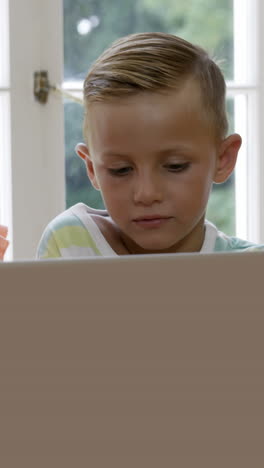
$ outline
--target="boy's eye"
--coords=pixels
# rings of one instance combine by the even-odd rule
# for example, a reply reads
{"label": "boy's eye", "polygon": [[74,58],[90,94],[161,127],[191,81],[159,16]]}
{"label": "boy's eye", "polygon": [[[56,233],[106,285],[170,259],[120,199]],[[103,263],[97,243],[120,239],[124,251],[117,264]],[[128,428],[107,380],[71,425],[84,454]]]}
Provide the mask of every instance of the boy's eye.
{"label": "boy's eye", "polygon": [[131,172],[132,168],[128,166],[127,167],[113,168],[109,168],[108,170],[111,175],[116,176],[124,176]]}
{"label": "boy's eye", "polygon": [[190,164],[191,163],[187,162],[185,163],[173,163],[167,164],[165,165],[166,169],[167,169],[171,172],[182,172],[188,168]]}

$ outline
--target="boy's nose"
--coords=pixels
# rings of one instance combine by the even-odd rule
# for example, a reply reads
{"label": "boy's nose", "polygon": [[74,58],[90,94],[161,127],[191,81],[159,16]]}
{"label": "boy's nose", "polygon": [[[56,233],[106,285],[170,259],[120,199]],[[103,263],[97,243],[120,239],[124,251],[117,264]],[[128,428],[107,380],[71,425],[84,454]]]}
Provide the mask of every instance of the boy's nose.
{"label": "boy's nose", "polygon": [[152,175],[144,175],[137,178],[135,182],[134,193],[134,199],[135,203],[140,203],[146,205],[150,205],[156,202],[160,202],[162,199],[162,191],[160,182]]}

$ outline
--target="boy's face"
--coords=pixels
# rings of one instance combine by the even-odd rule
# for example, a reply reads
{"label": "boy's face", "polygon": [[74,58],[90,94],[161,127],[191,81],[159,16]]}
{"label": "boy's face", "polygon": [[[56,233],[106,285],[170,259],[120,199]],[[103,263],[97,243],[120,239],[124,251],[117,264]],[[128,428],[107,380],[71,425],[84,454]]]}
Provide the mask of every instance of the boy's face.
{"label": "boy's face", "polygon": [[86,162],[89,176],[94,186],[101,191],[107,209],[112,219],[119,229],[124,243],[132,253],[156,253],[194,251],[200,251],[204,237],[204,218],[207,203],[213,181],[221,182],[229,175],[235,163],[235,156],[228,174],[221,175],[221,168],[225,162],[221,158],[220,143],[218,146],[209,118],[206,114],[199,96],[199,89],[194,82],[190,81],[179,91],[171,91],[166,94],[146,93],[102,103],[93,103],[89,111],[88,120],[89,131],[88,135],[89,147],[86,155],[82,155]]}

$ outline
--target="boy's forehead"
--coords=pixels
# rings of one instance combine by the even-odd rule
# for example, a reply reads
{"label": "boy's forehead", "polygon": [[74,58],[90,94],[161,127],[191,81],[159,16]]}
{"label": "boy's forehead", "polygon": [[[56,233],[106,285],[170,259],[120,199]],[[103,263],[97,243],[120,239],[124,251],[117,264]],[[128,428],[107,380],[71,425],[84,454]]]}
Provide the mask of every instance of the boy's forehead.
{"label": "boy's forehead", "polygon": [[198,84],[193,80],[188,80],[181,85],[180,89],[164,89],[153,92],[144,91],[129,96],[115,97],[103,101],[90,103],[87,109],[86,122],[85,130],[89,139],[95,140],[103,135],[111,138],[113,132],[118,133],[122,130],[131,133],[135,127],[156,128],[160,128],[165,121],[166,124],[174,127],[189,119],[196,119],[208,121],[208,114],[205,110],[201,97],[201,92]]}

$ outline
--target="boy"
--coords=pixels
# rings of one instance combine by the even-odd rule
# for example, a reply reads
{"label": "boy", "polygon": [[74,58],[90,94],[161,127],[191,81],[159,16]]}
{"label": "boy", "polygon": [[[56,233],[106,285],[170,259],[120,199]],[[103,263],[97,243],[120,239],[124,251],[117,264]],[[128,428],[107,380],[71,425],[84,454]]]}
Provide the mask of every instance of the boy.
{"label": "boy", "polygon": [[227,135],[227,121],[225,107],[225,81],[217,65],[210,59],[205,51],[178,37],[161,33],[142,33],[128,36],[117,41],[99,57],[92,67],[84,83],[84,95],[85,109],[84,132],[85,144],[78,144],[76,150],[86,165],[88,176],[96,189],[101,191],[106,211],[92,209],[80,203],[61,214],[50,223],[43,234],[38,251],[38,258],[90,256],[109,256],[131,254],[228,251],[257,248],[264,249],[242,240],[226,236],[205,220],[206,207],[213,182],[222,184],[233,171],[242,139],[238,134]]}

